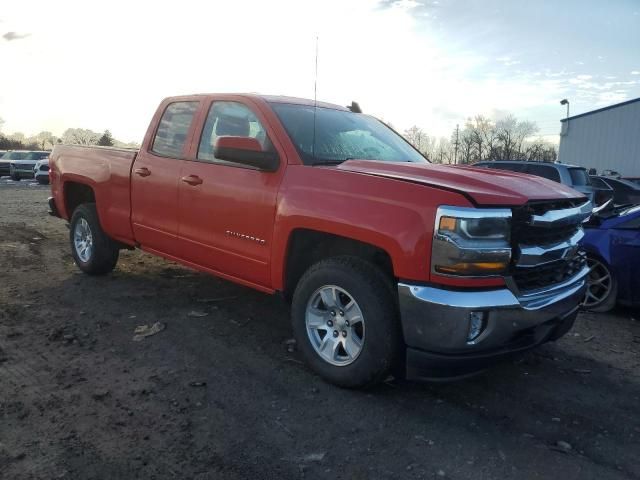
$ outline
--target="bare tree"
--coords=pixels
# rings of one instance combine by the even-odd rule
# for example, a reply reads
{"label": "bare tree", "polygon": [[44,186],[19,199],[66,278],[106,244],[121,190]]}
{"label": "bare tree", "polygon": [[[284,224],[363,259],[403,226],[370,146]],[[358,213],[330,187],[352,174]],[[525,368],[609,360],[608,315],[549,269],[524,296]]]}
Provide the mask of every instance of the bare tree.
{"label": "bare tree", "polygon": [[69,128],[63,133],[62,138],[62,143],[67,144],[91,145],[95,145],[98,141],[101,135],[100,134],[88,129],[73,128]]}
{"label": "bare tree", "polygon": [[514,136],[516,144],[516,155],[518,159],[523,159],[523,153],[522,151],[525,140],[530,137],[537,133],[538,129],[537,125],[533,122],[529,121],[524,121],[520,122],[517,122]]}
{"label": "bare tree", "polygon": [[424,155],[429,159],[432,152],[433,141],[420,127],[414,126],[404,131],[404,135],[405,139]]}
{"label": "bare tree", "polygon": [[459,163],[466,164],[472,163],[473,159],[473,154],[475,142],[474,141],[474,135],[472,131],[466,128],[460,133],[459,144],[459,154],[458,152]]}
{"label": "bare tree", "polygon": [[44,150],[52,148],[55,144],[57,139],[51,132],[47,131],[43,131],[32,137],[27,140],[34,142],[38,144],[38,148]]}

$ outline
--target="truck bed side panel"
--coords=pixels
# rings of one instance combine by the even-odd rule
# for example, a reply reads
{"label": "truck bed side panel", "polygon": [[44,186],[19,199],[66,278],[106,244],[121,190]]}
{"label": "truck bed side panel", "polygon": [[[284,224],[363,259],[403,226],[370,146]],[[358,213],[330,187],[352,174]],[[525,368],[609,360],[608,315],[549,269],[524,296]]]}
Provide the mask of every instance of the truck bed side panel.
{"label": "truck bed side panel", "polygon": [[51,161],[53,173],[52,184],[52,191],[58,208],[64,218],[69,219],[72,213],[68,211],[65,199],[65,192],[72,182],[89,186],[93,189],[95,197],[101,226],[108,235],[115,239],[128,244],[134,244],[135,242],[131,226],[130,178],[132,165],[138,152],[131,150],[111,148],[74,146],[56,146],[51,156]]}

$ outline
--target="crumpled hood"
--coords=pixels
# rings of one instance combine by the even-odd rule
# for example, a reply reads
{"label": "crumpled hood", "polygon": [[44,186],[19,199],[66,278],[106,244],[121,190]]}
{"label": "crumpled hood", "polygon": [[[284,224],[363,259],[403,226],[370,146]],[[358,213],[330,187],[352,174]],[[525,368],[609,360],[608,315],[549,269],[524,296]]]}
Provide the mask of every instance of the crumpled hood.
{"label": "crumpled hood", "polygon": [[562,184],[536,176],[488,168],[400,162],[389,162],[358,160],[349,160],[339,165],[337,169],[422,184],[444,189],[457,191],[471,198],[478,205],[490,205],[513,206],[522,205],[531,200],[552,200],[578,198],[584,197],[584,195]]}

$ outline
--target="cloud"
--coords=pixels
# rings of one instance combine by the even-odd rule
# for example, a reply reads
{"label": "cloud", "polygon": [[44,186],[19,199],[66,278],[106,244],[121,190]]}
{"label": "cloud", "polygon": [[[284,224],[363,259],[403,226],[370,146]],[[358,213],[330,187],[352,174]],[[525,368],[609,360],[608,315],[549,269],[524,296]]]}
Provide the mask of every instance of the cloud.
{"label": "cloud", "polygon": [[7,41],[11,41],[23,39],[28,37],[32,34],[26,33],[28,34],[19,34],[15,32],[7,32],[1,37],[3,38]]}
{"label": "cloud", "polygon": [[640,75],[640,71],[636,70],[632,71],[629,73],[632,75]]}

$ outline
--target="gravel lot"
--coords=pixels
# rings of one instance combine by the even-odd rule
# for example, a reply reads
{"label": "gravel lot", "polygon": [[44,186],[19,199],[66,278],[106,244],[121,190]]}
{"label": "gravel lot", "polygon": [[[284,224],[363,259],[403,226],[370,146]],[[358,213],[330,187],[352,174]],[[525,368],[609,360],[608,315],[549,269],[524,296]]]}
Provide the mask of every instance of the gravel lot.
{"label": "gravel lot", "polygon": [[[47,187],[1,180],[0,188],[0,479],[60,478],[83,479],[177,478],[182,479],[276,479],[299,478],[363,479],[429,478],[516,479],[542,478],[583,479],[640,478],[640,312],[621,309],[610,315],[582,314],[568,336],[474,378],[451,384],[416,384],[391,381],[369,392],[345,391],[326,384],[308,370],[287,340],[291,337],[287,307],[279,300],[135,251],[125,251],[114,274],[97,279],[80,274],[71,261],[65,222],[46,216]],[[134,343],[134,328],[159,321],[167,325],[164,331]]]}

